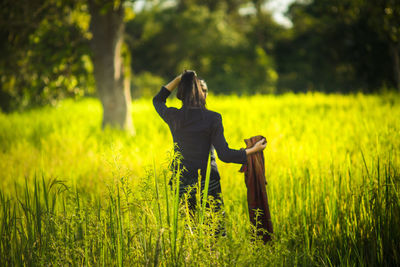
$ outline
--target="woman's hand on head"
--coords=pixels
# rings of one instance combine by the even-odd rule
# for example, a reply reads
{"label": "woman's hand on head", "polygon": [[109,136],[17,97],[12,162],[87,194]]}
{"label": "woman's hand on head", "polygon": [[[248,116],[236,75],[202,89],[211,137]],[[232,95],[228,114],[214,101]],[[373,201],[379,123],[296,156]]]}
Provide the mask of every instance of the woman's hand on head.
{"label": "woman's hand on head", "polygon": [[171,81],[166,85],[164,87],[171,92],[176,88],[177,88],[178,85],[181,80],[182,74],[181,74],[177,76]]}
{"label": "woman's hand on head", "polygon": [[247,155],[252,154],[257,152],[262,151],[266,148],[267,144],[267,142],[265,138],[262,139],[256,143],[255,143],[253,147],[246,149],[246,153]]}

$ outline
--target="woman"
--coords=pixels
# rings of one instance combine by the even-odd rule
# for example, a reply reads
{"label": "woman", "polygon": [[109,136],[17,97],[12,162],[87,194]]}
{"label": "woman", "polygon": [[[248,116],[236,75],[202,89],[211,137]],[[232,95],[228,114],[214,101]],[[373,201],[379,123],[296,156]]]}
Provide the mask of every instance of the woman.
{"label": "woman", "polygon": [[[184,171],[181,172],[179,194],[181,196],[190,187],[198,182],[198,176],[199,170],[202,177],[201,182],[201,188],[204,188],[208,157],[211,152],[211,171],[208,196],[213,196],[216,201],[218,211],[222,203],[220,178],[215,160],[214,151],[214,147],[217,152],[219,159],[225,162],[243,164],[247,162],[247,155],[263,150],[266,146],[265,140],[261,140],[251,148],[237,150],[229,148],[228,144],[225,139],[223,131],[222,118],[220,114],[206,109],[206,104],[207,88],[205,82],[199,79],[194,71],[186,71],[178,76],[166,85],[161,87],[160,91],[153,99],[153,103],[156,110],[160,116],[169,126],[173,139],[175,152],[179,152],[182,157],[180,161],[179,166],[175,164],[175,169],[179,168]],[[177,98],[182,101],[182,105],[181,109],[166,106],[166,99],[175,88],[178,88],[177,94]],[[189,197],[189,209],[194,210],[196,204],[195,193],[193,190]]]}

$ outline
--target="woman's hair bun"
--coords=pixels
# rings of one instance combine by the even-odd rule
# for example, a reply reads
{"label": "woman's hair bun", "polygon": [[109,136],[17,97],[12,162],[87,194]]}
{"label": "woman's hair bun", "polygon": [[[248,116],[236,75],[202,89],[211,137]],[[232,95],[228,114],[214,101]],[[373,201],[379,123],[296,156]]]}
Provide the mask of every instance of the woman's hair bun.
{"label": "woman's hair bun", "polygon": [[186,80],[188,79],[193,80],[195,76],[195,72],[190,70],[187,70],[186,72],[186,69],[181,78],[182,80]]}

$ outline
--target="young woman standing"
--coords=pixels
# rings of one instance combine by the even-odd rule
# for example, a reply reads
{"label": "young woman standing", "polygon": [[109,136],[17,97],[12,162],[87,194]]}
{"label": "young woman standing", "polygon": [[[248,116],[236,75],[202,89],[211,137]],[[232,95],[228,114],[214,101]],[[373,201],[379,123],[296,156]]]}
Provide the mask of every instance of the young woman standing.
{"label": "young woman standing", "polygon": [[[179,193],[180,197],[188,188],[194,185],[198,182],[198,174],[200,170],[201,177],[201,189],[203,190],[205,181],[205,177],[207,166],[208,156],[211,152],[211,171],[208,195],[213,196],[219,210],[222,203],[220,178],[215,160],[214,147],[220,160],[227,163],[245,164],[247,160],[247,155],[253,153],[264,150],[266,146],[265,140],[261,140],[251,148],[237,150],[229,148],[224,136],[224,132],[221,115],[206,108],[207,88],[205,82],[199,79],[194,71],[186,71],[178,76],[166,85],[161,87],[160,91],[153,99],[153,103],[156,110],[160,116],[169,126],[173,139],[175,152],[178,152],[182,157],[178,167],[175,163],[175,168],[179,168],[184,171],[181,172]],[[166,107],[166,100],[170,94],[177,87],[177,98],[182,101],[182,108]],[[195,193],[192,191],[189,197],[189,209],[194,210],[196,203]]]}

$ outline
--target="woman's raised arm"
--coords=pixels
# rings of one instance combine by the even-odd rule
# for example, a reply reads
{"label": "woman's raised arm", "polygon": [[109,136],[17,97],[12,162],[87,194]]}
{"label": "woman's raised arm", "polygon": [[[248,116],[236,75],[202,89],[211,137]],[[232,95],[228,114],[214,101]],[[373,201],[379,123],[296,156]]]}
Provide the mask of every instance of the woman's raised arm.
{"label": "woman's raised arm", "polygon": [[171,117],[170,113],[173,108],[168,108],[166,105],[166,100],[172,91],[176,88],[179,83],[181,79],[181,75],[179,75],[166,85],[161,87],[161,89],[157,95],[153,97],[153,104],[157,112],[164,121],[168,123],[170,122]]}
{"label": "woman's raised arm", "polygon": [[182,74],[176,77],[166,85],[164,87],[171,92],[177,87],[181,79]]}

